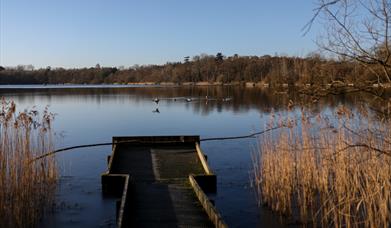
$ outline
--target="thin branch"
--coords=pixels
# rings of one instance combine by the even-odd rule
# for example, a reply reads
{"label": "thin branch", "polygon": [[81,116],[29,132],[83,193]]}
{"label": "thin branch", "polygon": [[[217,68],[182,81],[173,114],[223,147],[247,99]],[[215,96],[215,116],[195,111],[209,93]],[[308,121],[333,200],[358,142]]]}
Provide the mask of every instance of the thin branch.
{"label": "thin branch", "polygon": [[328,2],[320,5],[318,8],[314,9],[314,13],[315,12],[313,16],[310,20],[301,30],[303,32],[303,36],[304,36],[311,30],[312,26],[316,19],[325,7],[327,7],[331,5],[333,5],[337,3],[342,0],[333,0],[335,1]]}

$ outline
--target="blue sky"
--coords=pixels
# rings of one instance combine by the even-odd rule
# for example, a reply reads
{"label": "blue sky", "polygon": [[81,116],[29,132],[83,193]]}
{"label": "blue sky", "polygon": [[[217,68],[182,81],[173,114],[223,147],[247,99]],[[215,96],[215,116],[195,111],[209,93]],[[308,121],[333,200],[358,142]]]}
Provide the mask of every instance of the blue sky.
{"label": "blue sky", "polygon": [[37,67],[91,67],[98,63],[104,66],[130,66],[134,64],[163,64],[169,61],[182,61],[184,56],[192,56],[203,53],[214,54],[221,52],[225,55],[249,55],[280,54],[304,56],[317,48],[314,42],[318,29],[316,25],[304,38],[301,29],[312,16],[313,1],[261,0],[200,0],[196,1],[178,0],[63,0],[0,0],[0,65],[13,66],[20,64],[32,64]]}

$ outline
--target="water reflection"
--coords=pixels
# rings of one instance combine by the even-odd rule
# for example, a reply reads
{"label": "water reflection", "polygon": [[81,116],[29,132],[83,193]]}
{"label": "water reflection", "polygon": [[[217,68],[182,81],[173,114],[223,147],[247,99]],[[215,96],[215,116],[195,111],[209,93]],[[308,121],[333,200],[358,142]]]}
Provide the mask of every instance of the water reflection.
{"label": "water reflection", "polygon": [[[313,114],[334,112],[338,105],[343,104],[356,111],[358,102],[363,101],[373,104],[378,101],[362,94],[352,94],[323,98],[316,102],[294,90],[279,92],[263,89],[225,86],[209,87],[110,87],[106,88],[96,87],[89,88],[27,87],[20,89],[5,87],[0,87],[0,96],[16,101],[20,110],[35,105],[42,108],[50,104],[50,110],[58,114],[54,123],[55,130],[66,135],[57,142],[58,147],[105,142],[111,141],[111,137],[125,135],[199,135],[203,138],[212,137],[244,135],[266,128],[271,114],[300,116],[300,104],[307,106],[309,111]],[[107,221],[115,221],[115,200],[102,198],[100,192],[100,175],[106,168],[107,156],[110,152],[110,147],[82,149],[60,154],[58,158],[61,169],[62,179],[57,197],[60,204],[69,205],[78,205],[77,211],[62,209],[45,222],[46,227],[66,227],[71,225],[75,227],[107,225]],[[244,139],[236,141],[208,142],[200,144],[207,155],[212,168],[218,176],[218,193],[215,199],[218,208],[229,225],[247,227],[261,226],[272,227],[285,225],[267,210],[258,208],[250,181],[251,154],[256,148],[256,139]]]}
{"label": "water reflection", "polygon": [[52,87],[48,88],[42,87],[20,89],[0,87],[0,96],[11,97],[17,95],[19,101],[33,104],[39,102],[51,103],[51,101],[55,96],[57,103],[67,99],[72,99],[79,102],[93,102],[101,106],[103,102],[109,103],[113,102],[125,104],[131,101],[137,103],[151,101],[155,102],[159,110],[159,104],[164,103],[169,106],[179,102],[192,104],[185,107],[191,108],[195,111],[206,115],[212,112],[232,111],[236,113],[243,113],[255,109],[261,112],[270,112],[271,108],[277,111],[281,111],[286,110],[290,100],[297,104],[303,104],[307,105],[313,103],[311,107],[315,112],[326,106],[334,107],[340,104],[355,104],[359,101],[363,101],[372,102],[371,98],[362,94],[340,94],[337,99],[333,97],[322,98],[319,102],[315,103],[308,97],[299,93],[293,89],[282,92],[277,92],[266,89],[249,88],[234,86],[214,86],[212,87],[125,87],[114,88],[110,87],[106,88],[102,87],[82,88],[58,88]]}
{"label": "water reflection", "polygon": [[151,112],[155,113],[160,113],[159,108],[156,108],[156,109]]}

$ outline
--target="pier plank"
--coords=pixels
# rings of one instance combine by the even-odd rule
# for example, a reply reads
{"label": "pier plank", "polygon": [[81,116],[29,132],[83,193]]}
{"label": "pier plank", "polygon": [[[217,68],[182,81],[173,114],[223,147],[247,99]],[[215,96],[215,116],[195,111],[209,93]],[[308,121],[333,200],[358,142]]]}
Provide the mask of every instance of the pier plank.
{"label": "pier plank", "polygon": [[189,180],[189,175],[204,175],[205,171],[203,165],[198,156],[194,142],[168,143],[134,143],[117,145],[112,155],[109,169],[109,173],[128,175],[132,177],[127,190],[127,197],[126,220],[126,227],[215,227],[197,197]]}

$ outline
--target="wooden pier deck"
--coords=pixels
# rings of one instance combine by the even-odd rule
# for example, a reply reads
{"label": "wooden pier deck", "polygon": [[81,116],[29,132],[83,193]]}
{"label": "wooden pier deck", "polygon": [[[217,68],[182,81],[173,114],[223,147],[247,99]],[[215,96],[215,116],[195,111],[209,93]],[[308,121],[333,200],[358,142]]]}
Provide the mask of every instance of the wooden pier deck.
{"label": "wooden pier deck", "polygon": [[216,190],[216,176],[212,174],[204,156],[199,147],[199,136],[159,136],[157,137],[114,137],[113,151],[109,161],[108,171],[102,175],[102,189],[105,193],[121,195],[117,211],[118,226],[123,227],[226,227],[217,211],[206,196],[205,192],[212,192]]}

